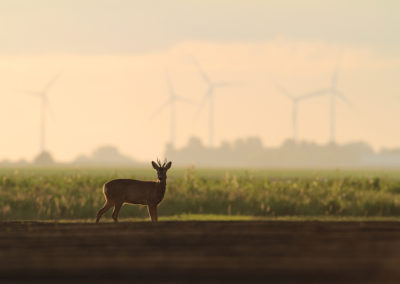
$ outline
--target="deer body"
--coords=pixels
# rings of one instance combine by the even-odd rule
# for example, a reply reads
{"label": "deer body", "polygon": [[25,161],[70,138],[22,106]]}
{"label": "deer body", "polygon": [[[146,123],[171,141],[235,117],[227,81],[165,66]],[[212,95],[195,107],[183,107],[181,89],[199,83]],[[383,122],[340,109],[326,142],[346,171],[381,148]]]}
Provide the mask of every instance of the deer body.
{"label": "deer body", "polygon": [[108,201],[113,201],[113,203],[123,202],[126,203],[146,205],[153,205],[159,204],[162,200],[164,196],[166,188],[166,183],[158,181],[157,182],[147,181],[143,181],[128,179],[115,179],[104,184],[103,191]]}
{"label": "deer body", "polygon": [[118,179],[112,180],[104,184],[103,191],[106,201],[104,207],[98,211],[96,222],[98,222],[103,214],[112,207],[114,206],[112,217],[116,223],[117,222],[120,209],[124,203],[147,205],[150,216],[153,222],[158,222],[157,207],[164,197],[166,189],[166,171],[172,166],[170,161],[166,166],[164,162],[163,166],[158,160],[158,165],[154,162],[152,162],[153,168],[157,170],[158,178],[157,182],[149,181],[144,181],[129,179]]}

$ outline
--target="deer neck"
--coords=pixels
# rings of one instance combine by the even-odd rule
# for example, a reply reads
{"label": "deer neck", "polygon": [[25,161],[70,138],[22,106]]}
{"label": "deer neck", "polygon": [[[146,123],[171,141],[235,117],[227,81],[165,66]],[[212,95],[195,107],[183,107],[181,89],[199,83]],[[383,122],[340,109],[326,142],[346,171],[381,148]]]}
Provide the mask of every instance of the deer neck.
{"label": "deer neck", "polygon": [[160,180],[159,178],[157,181],[158,188],[162,191],[165,192],[166,186],[166,178]]}
{"label": "deer neck", "polygon": [[165,194],[166,188],[166,178],[161,180],[158,179],[156,182],[157,194],[156,194],[157,196],[155,201],[157,204],[163,200]]}

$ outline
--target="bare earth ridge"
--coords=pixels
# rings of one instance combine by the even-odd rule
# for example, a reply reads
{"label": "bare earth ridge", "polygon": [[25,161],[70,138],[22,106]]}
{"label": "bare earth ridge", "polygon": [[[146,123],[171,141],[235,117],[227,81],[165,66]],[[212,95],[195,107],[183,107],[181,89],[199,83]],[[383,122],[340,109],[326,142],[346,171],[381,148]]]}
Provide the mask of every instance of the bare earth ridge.
{"label": "bare earth ridge", "polygon": [[98,224],[86,223],[14,222],[0,222],[0,281],[6,283],[14,282],[47,283],[135,283],[139,282],[158,283],[294,283],[400,283],[400,222],[330,222],[308,221],[184,221],[156,223],[142,222],[102,223]]}

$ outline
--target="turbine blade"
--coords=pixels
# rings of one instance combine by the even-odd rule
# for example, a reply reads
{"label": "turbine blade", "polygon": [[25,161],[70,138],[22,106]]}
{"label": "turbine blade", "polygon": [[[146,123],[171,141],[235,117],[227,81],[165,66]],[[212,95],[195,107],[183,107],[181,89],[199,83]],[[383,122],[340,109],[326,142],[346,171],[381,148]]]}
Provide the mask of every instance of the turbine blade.
{"label": "turbine blade", "polygon": [[335,70],[333,73],[331,81],[331,85],[333,89],[335,89],[337,84],[338,72],[338,70]]}
{"label": "turbine blade", "polygon": [[331,85],[332,89],[336,89],[338,78],[339,69],[340,65],[340,57],[339,57],[336,63],[336,65],[333,72],[332,77]]}
{"label": "turbine blade", "polygon": [[178,101],[184,102],[186,103],[195,104],[196,102],[190,99],[177,95],[175,95],[175,100]]}
{"label": "turbine blade", "polygon": [[206,102],[209,97],[209,95],[207,92],[203,97],[200,103],[199,107],[196,112],[194,116],[194,120],[197,120],[201,112],[204,107]]}
{"label": "turbine blade", "polygon": [[42,95],[42,93],[40,92],[26,91],[20,91],[23,92],[25,94],[33,95],[34,96],[41,97]]}
{"label": "turbine blade", "polygon": [[169,74],[168,69],[167,71],[166,69],[165,74],[167,85],[168,91],[171,97],[174,97],[175,95],[175,94],[171,80]]}
{"label": "turbine blade", "polygon": [[49,97],[45,97],[45,110],[46,108],[49,113],[52,119],[56,118],[55,117],[53,109],[48,98]]}
{"label": "turbine blade", "polygon": [[283,94],[289,98],[289,99],[294,100],[295,100],[295,97],[288,91],[282,86],[276,82],[274,82],[275,87]]}
{"label": "turbine blade", "polygon": [[307,93],[298,97],[298,100],[302,100],[311,98],[320,96],[329,94],[329,90],[327,89],[321,89],[323,90],[312,91],[314,92]]}
{"label": "turbine blade", "polygon": [[44,87],[43,92],[43,93],[47,92],[50,88],[56,81],[60,76],[62,72],[59,72],[52,80],[48,82],[48,84]]}
{"label": "turbine blade", "polygon": [[219,81],[221,82],[217,82],[213,83],[213,86],[216,87],[227,87],[236,86],[240,85],[240,84],[236,82],[224,81]]}
{"label": "turbine blade", "polygon": [[337,91],[333,94],[336,94],[334,95],[340,98],[340,99],[348,105],[352,107],[354,107],[354,106],[351,102],[351,101],[346,98],[341,92]]}
{"label": "turbine blade", "polygon": [[197,67],[198,71],[205,82],[209,85],[211,84],[211,82],[209,78],[200,65],[197,60],[193,57],[192,56],[192,61],[195,66]]}
{"label": "turbine blade", "polygon": [[161,105],[160,106],[151,116],[150,119],[152,119],[158,114],[167,106],[173,102],[170,99],[166,101]]}

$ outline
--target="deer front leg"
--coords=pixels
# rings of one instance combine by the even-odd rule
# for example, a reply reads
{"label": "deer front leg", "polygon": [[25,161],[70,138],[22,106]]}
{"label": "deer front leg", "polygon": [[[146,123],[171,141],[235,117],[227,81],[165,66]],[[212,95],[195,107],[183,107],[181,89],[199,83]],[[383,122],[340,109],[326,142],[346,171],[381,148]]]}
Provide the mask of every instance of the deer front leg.
{"label": "deer front leg", "polygon": [[115,203],[115,205],[112,215],[112,217],[117,224],[118,221],[118,215],[123,203]]}
{"label": "deer front leg", "polygon": [[157,210],[157,205],[148,205],[148,209],[152,222],[156,222],[158,221]]}

